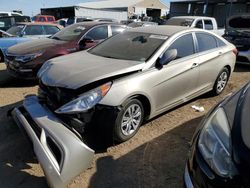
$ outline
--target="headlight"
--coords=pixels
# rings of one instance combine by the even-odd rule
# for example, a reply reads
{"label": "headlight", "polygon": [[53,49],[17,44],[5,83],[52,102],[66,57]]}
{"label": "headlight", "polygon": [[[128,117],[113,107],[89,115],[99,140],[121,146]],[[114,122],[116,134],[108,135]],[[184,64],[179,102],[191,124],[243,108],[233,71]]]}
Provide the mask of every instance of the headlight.
{"label": "headlight", "polygon": [[198,143],[198,147],[203,157],[212,170],[214,170],[219,176],[226,177],[233,177],[237,172],[237,171],[232,160],[232,150],[231,137],[231,133],[226,115],[223,109],[219,108],[216,112],[212,114],[206,123],[200,135]]}
{"label": "headlight", "polygon": [[34,60],[32,59],[36,59],[36,58],[41,56],[41,54],[42,56],[44,52],[38,52],[34,54],[29,54],[21,56],[17,56],[15,59],[15,61],[17,61],[25,63]]}
{"label": "headlight", "polygon": [[55,111],[56,113],[61,114],[72,114],[82,112],[84,112],[94,107],[97,103],[101,101],[102,99],[107,93],[111,87],[112,82],[110,82],[103,85],[84,94],[80,96],[76,99],[66,104]]}

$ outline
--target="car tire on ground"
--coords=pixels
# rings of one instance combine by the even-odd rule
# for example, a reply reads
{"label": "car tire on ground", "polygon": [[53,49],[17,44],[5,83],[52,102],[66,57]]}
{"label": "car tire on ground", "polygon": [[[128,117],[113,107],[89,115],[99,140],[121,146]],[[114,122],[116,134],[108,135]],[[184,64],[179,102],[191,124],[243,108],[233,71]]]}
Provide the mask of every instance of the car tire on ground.
{"label": "car tire on ground", "polygon": [[138,131],[143,121],[144,117],[144,109],[142,103],[137,99],[128,99],[122,106],[122,108],[117,117],[114,127],[114,139],[118,142],[123,142],[128,140],[134,136]]}
{"label": "car tire on ground", "polygon": [[224,67],[220,73],[219,74],[214,84],[213,91],[212,89],[212,94],[216,96],[222,93],[224,90],[228,82],[230,74],[228,68]]}

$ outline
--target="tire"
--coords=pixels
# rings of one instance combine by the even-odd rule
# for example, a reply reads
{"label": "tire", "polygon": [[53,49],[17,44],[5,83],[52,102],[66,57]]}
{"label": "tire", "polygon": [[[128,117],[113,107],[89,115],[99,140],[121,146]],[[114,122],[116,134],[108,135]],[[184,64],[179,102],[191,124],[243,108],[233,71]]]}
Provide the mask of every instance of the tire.
{"label": "tire", "polygon": [[[117,118],[115,122],[114,129],[114,140],[120,143],[128,140],[134,136],[138,131],[143,121],[144,117],[144,109],[142,103],[137,99],[130,99],[124,103],[121,110],[118,114]],[[130,116],[131,113],[135,115]],[[125,120],[128,119],[127,121]]]}
{"label": "tire", "polygon": [[230,74],[228,69],[225,66],[222,71],[219,74],[215,82],[213,87],[212,94],[215,96],[220,95],[224,90],[228,82]]}

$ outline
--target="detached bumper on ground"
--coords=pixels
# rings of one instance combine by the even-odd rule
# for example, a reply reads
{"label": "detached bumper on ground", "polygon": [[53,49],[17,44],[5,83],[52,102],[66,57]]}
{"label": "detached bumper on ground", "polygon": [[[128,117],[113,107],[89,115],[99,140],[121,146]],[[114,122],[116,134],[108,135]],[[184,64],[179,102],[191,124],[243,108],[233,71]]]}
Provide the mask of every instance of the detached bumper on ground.
{"label": "detached bumper on ground", "polygon": [[81,139],[77,137],[74,133],[64,126],[62,122],[51,112],[39,103],[37,96],[30,96],[24,100],[23,106],[19,108],[15,108],[12,112],[13,117],[18,125],[25,130],[33,144],[33,148],[36,155],[43,169],[48,182],[49,186],[55,188],[61,188],[66,187],[70,180],[79,174],[84,170],[88,168],[93,159],[94,151],[84,144]]}

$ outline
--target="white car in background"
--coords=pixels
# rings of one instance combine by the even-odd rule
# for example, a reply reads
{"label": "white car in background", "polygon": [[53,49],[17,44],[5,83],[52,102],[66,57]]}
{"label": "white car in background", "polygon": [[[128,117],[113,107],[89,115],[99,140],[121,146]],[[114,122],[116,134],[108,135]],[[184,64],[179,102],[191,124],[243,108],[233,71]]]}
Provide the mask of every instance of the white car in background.
{"label": "white car in background", "polygon": [[0,11],[0,17],[11,16],[22,16],[24,15],[17,12],[8,12]]}
{"label": "white car in background", "polygon": [[191,16],[176,16],[178,17],[173,17],[168,20],[165,25],[170,25],[183,26],[187,26],[193,28],[198,28],[206,30],[209,30],[221,36],[224,34],[225,30],[223,27],[223,29],[219,29],[218,26],[216,19],[212,17]]}

